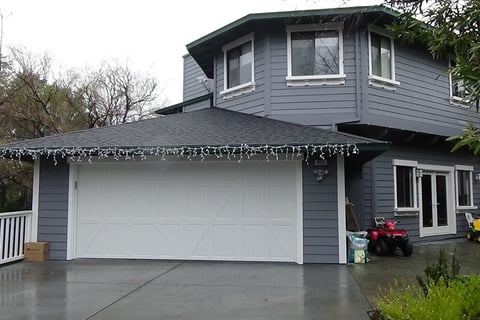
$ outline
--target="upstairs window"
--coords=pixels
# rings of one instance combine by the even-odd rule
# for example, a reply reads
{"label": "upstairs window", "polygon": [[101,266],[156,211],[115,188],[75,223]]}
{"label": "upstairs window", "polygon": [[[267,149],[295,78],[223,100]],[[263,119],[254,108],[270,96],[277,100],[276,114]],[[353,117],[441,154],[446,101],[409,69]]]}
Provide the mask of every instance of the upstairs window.
{"label": "upstairs window", "polygon": [[224,57],[224,89],[221,93],[225,99],[229,98],[249,92],[254,91],[255,87],[254,78],[254,45],[253,34],[250,34],[228,44],[223,47]]}
{"label": "upstairs window", "polygon": [[371,26],[369,29],[368,44],[369,42],[369,84],[373,86],[382,87],[388,89],[395,90],[400,83],[395,80],[394,42],[393,39],[381,30]]}
{"label": "upstairs window", "polygon": [[227,58],[227,89],[229,89],[252,81],[252,45],[251,41],[241,45],[230,50],[226,52]]}
{"label": "upstairs window", "polygon": [[460,166],[455,166],[456,170],[456,182],[457,204],[457,208],[473,208],[473,184],[472,180],[473,176],[473,167],[469,166]]}
{"label": "upstairs window", "polygon": [[323,24],[319,25],[300,25],[287,27],[287,44],[288,68],[287,85],[300,85],[344,84],[345,78],[343,67],[343,40],[342,25],[338,24]]}
{"label": "upstairs window", "polygon": [[[464,81],[460,79],[456,79],[454,75],[451,73],[449,74],[450,90],[450,102],[455,105],[463,106],[464,107],[468,107],[470,106],[470,102],[468,100],[464,83]],[[450,65],[451,67],[455,66],[455,61],[450,61]]]}
{"label": "upstairs window", "polygon": [[393,160],[394,176],[395,207],[396,211],[405,211],[414,209],[416,210],[418,206],[417,198],[416,181],[415,173],[417,164],[415,161],[399,160]]}

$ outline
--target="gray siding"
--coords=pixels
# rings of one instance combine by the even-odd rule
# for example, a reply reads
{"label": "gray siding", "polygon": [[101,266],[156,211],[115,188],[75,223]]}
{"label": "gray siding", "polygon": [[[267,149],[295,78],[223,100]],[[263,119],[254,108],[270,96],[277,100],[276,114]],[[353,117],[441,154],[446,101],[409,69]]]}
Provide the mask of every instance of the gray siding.
{"label": "gray siding", "polygon": [[205,74],[199,66],[191,56],[188,54],[183,57],[183,99],[184,101],[192,99],[209,93],[203,84],[197,80],[198,77],[202,77],[207,78]]}
{"label": "gray siding", "polygon": [[210,106],[210,99],[209,99],[193,104],[192,104],[183,107],[183,112],[190,112],[199,110],[207,108],[211,107]]}
{"label": "gray siding", "polygon": [[310,86],[288,87],[286,82],[287,70],[287,43],[285,30],[277,30],[271,37],[271,118],[308,125],[325,127],[340,122],[349,122],[357,119],[356,72],[355,53],[356,49],[355,42],[355,32],[344,31],[344,71],[346,75],[345,85]]}
{"label": "gray siding", "polygon": [[303,220],[304,226],[303,230],[304,234],[303,238],[304,244],[304,263],[339,263],[338,230],[338,214],[337,191],[336,168],[336,159],[332,158],[328,160],[328,165],[329,175],[321,182],[316,181],[315,176],[312,171],[314,167],[303,162]]}
{"label": "gray siding", "polygon": [[39,196],[38,241],[45,241],[49,243],[49,259],[56,260],[66,260],[67,244],[68,208],[69,172],[69,166],[65,159],[57,159],[58,162],[56,167],[51,159],[46,159],[42,158],[40,164]]}
{"label": "gray siding", "polygon": [[359,68],[356,64],[356,44],[357,40],[355,32],[344,31],[344,62],[345,72],[347,76],[345,85],[288,87],[286,82],[287,70],[287,49],[286,30],[282,29],[272,29],[265,32],[256,32],[255,37],[255,80],[256,86],[255,91],[241,96],[225,99],[218,93],[224,90],[224,60],[223,53],[218,53],[215,57],[216,93],[216,106],[237,111],[270,117],[291,122],[328,128],[339,122],[350,122],[359,119],[358,93],[356,78]]}
{"label": "gray siding", "polygon": [[[467,154],[457,153],[451,153],[446,150],[442,150],[431,148],[426,149],[417,147],[398,147],[398,146],[364,165],[363,170],[363,211],[360,222],[364,229],[373,226],[373,216],[382,216],[400,221],[400,227],[408,230],[409,234],[413,242],[426,241],[430,241],[455,237],[463,237],[467,227],[464,214],[465,210],[456,212],[457,230],[456,236],[452,234],[433,237],[419,237],[419,216],[399,217],[394,217],[394,185],[392,159],[413,160],[423,164],[440,165],[444,166],[465,165],[469,165],[474,166],[476,173],[480,168],[476,158]],[[474,182],[474,205],[480,205],[480,185]]]}
{"label": "gray siding", "polygon": [[[479,114],[473,109],[468,109],[450,104],[449,80],[447,71],[449,62],[440,60],[434,60],[430,54],[425,50],[403,46],[396,41],[395,48],[396,79],[401,83],[396,91],[392,91],[374,87],[368,87],[368,98],[365,102],[362,122],[386,127],[401,128],[406,130],[423,132],[445,136],[457,134],[462,130],[464,122],[472,121],[479,123]],[[368,55],[365,55],[364,64],[368,65]],[[365,34],[363,40],[367,41]]]}

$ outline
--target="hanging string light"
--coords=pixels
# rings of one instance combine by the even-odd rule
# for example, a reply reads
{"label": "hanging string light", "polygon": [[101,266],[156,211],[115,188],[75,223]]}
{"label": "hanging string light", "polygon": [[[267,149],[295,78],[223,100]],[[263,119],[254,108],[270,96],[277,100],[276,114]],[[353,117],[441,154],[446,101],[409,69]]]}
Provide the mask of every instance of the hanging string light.
{"label": "hanging string light", "polygon": [[196,159],[205,160],[207,156],[214,156],[219,159],[235,160],[239,162],[247,158],[247,160],[260,154],[264,154],[267,161],[274,160],[279,160],[284,155],[285,159],[298,157],[304,154],[306,163],[312,157],[323,159],[329,158],[336,155],[343,155],[348,156],[352,154],[358,154],[359,150],[356,144],[328,144],[318,145],[314,144],[296,145],[252,145],[244,144],[237,146],[224,145],[222,146],[192,146],[170,147],[93,147],[89,148],[85,147],[31,148],[0,147],[0,158],[7,159],[21,160],[27,158],[36,159],[40,157],[52,158],[56,166],[58,158],[68,158],[74,161],[87,161],[91,162],[95,159],[102,159],[111,158],[115,160],[125,159],[126,160],[144,160],[151,156],[159,157],[164,161],[170,156],[184,157],[190,160]]}

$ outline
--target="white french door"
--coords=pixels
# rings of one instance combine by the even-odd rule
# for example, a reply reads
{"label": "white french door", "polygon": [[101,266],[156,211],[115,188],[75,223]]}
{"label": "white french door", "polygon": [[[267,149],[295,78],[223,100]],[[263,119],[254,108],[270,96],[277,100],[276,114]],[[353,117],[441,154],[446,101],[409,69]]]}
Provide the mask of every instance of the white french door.
{"label": "white french door", "polygon": [[420,232],[421,236],[438,235],[451,233],[456,229],[455,222],[454,197],[453,188],[453,176],[452,172],[424,171],[422,178],[420,180],[420,186],[419,190],[420,196]]}

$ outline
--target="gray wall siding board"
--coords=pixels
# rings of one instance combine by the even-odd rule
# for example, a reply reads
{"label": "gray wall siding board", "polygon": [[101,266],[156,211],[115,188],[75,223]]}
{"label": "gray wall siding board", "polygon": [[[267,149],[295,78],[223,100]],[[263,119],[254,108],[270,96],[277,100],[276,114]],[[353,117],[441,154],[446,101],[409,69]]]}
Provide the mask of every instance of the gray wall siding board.
{"label": "gray wall siding board", "polygon": [[328,159],[328,165],[329,175],[321,182],[317,182],[313,173],[312,174],[313,166],[302,163],[303,189],[303,218],[304,228],[303,232],[304,250],[304,263],[338,263],[339,259],[338,252],[338,213],[337,192],[336,169],[336,162],[335,158]]}
{"label": "gray wall siding board", "polygon": [[211,107],[210,106],[210,99],[209,99],[193,104],[183,107],[183,111],[186,112],[190,112],[199,110],[207,108]]}
{"label": "gray wall siding board", "polygon": [[[480,168],[475,157],[467,153],[458,152],[451,154],[447,148],[441,149],[431,147],[427,149],[413,146],[409,147],[394,146],[392,149],[381,155],[363,166],[363,200],[364,204],[361,219],[364,229],[373,225],[373,216],[382,216],[400,221],[400,227],[406,229],[413,242],[430,241],[455,237],[463,237],[467,227],[465,222],[464,211],[457,211],[456,215],[457,227],[457,233],[432,237],[419,238],[419,216],[401,217],[394,217],[394,191],[393,168],[392,159],[413,160],[421,164],[439,165],[443,166],[466,165],[472,165],[476,173]],[[480,185],[474,182],[474,205],[480,205]],[[373,166],[376,172],[374,182],[371,174]],[[375,198],[375,202],[371,200]]]}
{"label": "gray wall siding board", "polygon": [[[455,106],[450,104],[448,71],[448,61],[435,60],[426,52],[403,46],[397,42],[395,48],[396,79],[401,83],[396,92],[374,87],[368,87],[368,105],[364,106],[363,112],[365,113],[363,117],[365,123],[381,126],[400,128],[406,130],[423,132],[447,136],[460,132],[463,127],[462,122],[473,121],[478,124],[480,119],[473,110]],[[368,56],[361,61],[368,65]]]}
{"label": "gray wall siding board", "polygon": [[202,77],[206,78],[206,76],[194,59],[188,54],[183,57],[183,99],[184,101],[192,99],[207,94],[208,92],[202,83],[197,80],[197,77]]}
{"label": "gray wall siding board", "polygon": [[38,241],[45,241],[49,242],[49,259],[56,260],[65,260],[67,247],[68,207],[69,171],[69,166],[65,159],[57,159],[58,163],[54,165],[52,160],[41,158],[40,163],[39,198]]}

